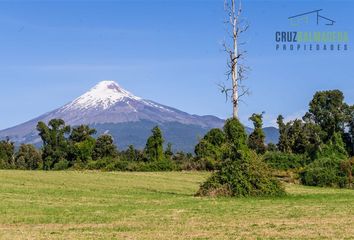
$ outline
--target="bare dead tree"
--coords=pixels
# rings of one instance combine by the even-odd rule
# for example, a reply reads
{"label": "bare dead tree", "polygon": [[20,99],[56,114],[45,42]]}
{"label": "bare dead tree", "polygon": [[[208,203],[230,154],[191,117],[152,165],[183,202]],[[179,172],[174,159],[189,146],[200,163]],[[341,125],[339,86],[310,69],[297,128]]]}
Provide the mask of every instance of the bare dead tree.
{"label": "bare dead tree", "polygon": [[227,27],[228,41],[225,40],[223,44],[224,51],[227,53],[228,57],[227,67],[228,69],[226,73],[228,81],[231,77],[233,87],[229,88],[224,85],[219,85],[221,92],[226,95],[226,99],[231,98],[233,107],[233,118],[238,118],[239,105],[241,98],[249,93],[249,89],[244,86],[242,82],[245,78],[245,73],[247,72],[248,68],[244,66],[241,62],[244,56],[245,52],[241,51],[239,46],[243,44],[239,42],[239,36],[243,33],[248,29],[248,25],[241,21],[241,17],[242,9],[241,0],[238,0],[240,6],[236,7],[236,0],[225,0],[225,5],[224,5],[228,18],[226,22]]}

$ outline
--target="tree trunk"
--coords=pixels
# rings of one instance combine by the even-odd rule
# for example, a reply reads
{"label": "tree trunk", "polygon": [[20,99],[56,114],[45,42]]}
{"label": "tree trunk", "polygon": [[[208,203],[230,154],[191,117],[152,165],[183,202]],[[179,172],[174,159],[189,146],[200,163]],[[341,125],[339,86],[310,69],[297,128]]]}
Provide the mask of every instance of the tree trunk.
{"label": "tree trunk", "polygon": [[238,118],[239,99],[238,92],[238,80],[239,82],[238,75],[238,48],[237,41],[238,35],[237,37],[238,31],[237,33],[238,16],[236,16],[235,1],[236,0],[232,0],[232,16],[231,20],[232,30],[233,50],[231,62],[232,85],[233,114],[233,118],[239,119]]}

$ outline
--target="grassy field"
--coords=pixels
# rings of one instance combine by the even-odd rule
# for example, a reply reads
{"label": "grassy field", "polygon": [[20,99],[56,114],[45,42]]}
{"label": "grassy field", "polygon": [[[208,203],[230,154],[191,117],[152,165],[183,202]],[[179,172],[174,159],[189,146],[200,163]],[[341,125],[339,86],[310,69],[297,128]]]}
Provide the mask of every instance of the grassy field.
{"label": "grassy field", "polygon": [[258,199],[252,198],[236,199],[218,198],[220,199],[197,198],[193,196],[201,182],[207,177],[208,173],[183,173],[179,172],[149,173],[122,173],[82,172],[0,171],[0,239],[7,239],[258,239],[354,239],[354,191],[333,189],[304,187],[296,185],[286,185],[289,196],[282,198],[266,198]]}

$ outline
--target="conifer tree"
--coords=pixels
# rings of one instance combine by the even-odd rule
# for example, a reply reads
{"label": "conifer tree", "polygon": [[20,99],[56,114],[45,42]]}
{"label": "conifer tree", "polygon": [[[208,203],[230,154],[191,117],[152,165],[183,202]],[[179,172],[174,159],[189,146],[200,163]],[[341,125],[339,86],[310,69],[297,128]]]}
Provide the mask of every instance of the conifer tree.
{"label": "conifer tree", "polygon": [[254,131],[250,134],[248,141],[248,144],[249,148],[255,151],[259,154],[261,154],[265,153],[266,149],[265,143],[265,136],[264,132],[262,128],[263,124],[263,119],[262,121],[263,116],[263,112],[262,114],[255,114],[255,113],[249,118],[253,123],[254,127]]}
{"label": "conifer tree", "polygon": [[145,151],[147,155],[148,160],[151,161],[160,161],[164,159],[164,155],[163,146],[164,140],[160,128],[157,126],[152,129],[152,134],[147,140],[146,146],[145,147]]}

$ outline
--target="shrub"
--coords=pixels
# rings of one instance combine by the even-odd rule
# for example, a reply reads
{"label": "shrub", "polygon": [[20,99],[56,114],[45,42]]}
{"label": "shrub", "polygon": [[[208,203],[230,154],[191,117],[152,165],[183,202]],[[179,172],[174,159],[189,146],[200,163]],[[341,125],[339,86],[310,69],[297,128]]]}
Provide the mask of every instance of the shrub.
{"label": "shrub", "polygon": [[100,170],[98,169],[109,171],[164,171],[168,171],[177,170],[177,166],[172,161],[168,159],[164,160],[151,162],[133,161],[129,161],[124,159],[116,158],[102,158],[104,159],[99,159],[95,161],[89,161],[87,167],[88,169],[95,170]]}
{"label": "shrub", "polygon": [[279,196],[285,194],[285,191],[280,182],[271,176],[271,172],[266,163],[261,160],[258,155],[249,149],[246,144],[247,136],[243,125],[236,119],[228,119],[224,127],[224,130],[227,141],[226,146],[223,148],[224,156],[220,169],[216,172],[201,185],[199,190],[196,195],[199,196],[234,196],[238,197],[249,196]]}
{"label": "shrub", "polygon": [[87,165],[87,169],[91,170],[95,170],[104,169],[114,161],[116,161],[112,158],[106,157],[105,158],[101,158],[96,160],[92,160],[88,161]]}
{"label": "shrub", "polygon": [[266,164],[258,158],[256,154],[252,154],[252,156],[243,159],[235,160],[227,159],[223,165],[217,173],[212,175],[200,188],[197,195],[202,196],[236,196],[240,197],[249,196],[280,196],[286,194],[280,182],[271,176],[271,172]]}
{"label": "shrub", "polygon": [[267,152],[263,157],[264,161],[271,167],[275,169],[282,170],[294,169],[298,169],[305,166],[310,160],[309,159],[306,155],[280,152],[276,151],[277,152]]}
{"label": "shrub", "polygon": [[32,170],[41,168],[42,166],[42,160],[41,155],[33,145],[27,144],[22,144],[16,154],[15,159],[15,164],[17,168],[22,169],[28,169]]}
{"label": "shrub", "polygon": [[15,147],[13,142],[11,142],[8,138],[5,140],[0,141],[0,168],[5,168],[3,169],[10,168],[14,168],[13,156],[14,156],[15,151]]}
{"label": "shrub", "polygon": [[65,160],[66,159],[62,159],[54,165],[53,170],[64,170],[69,168],[69,161]]}
{"label": "shrub", "polygon": [[354,186],[354,181],[353,177],[354,173],[354,157],[353,157],[348,160],[341,163],[341,170],[344,171],[347,177],[347,184],[348,188],[353,188]]}
{"label": "shrub", "polygon": [[301,181],[304,185],[317,186],[339,187],[342,188],[351,186],[350,174],[351,174],[350,170],[346,166],[347,158],[348,158],[341,135],[338,133],[334,133],[332,137],[328,143],[322,146],[321,150],[317,154],[317,159],[310,164],[306,166],[302,172],[300,173]]}
{"label": "shrub", "polygon": [[341,168],[341,164],[345,161],[339,159],[327,158],[321,158],[316,160],[307,166],[306,166],[304,170],[300,173],[301,181],[304,185],[326,187],[346,187],[347,183],[347,177],[345,173]]}
{"label": "shrub", "polygon": [[134,171],[172,171],[177,169],[177,167],[172,161],[168,160],[159,160],[161,161],[147,162],[142,162],[136,165],[137,167],[138,168]]}
{"label": "shrub", "polygon": [[106,166],[102,169],[109,171],[132,171],[131,166],[132,164],[130,162],[123,160],[118,159],[114,159],[113,161],[108,162]]}

